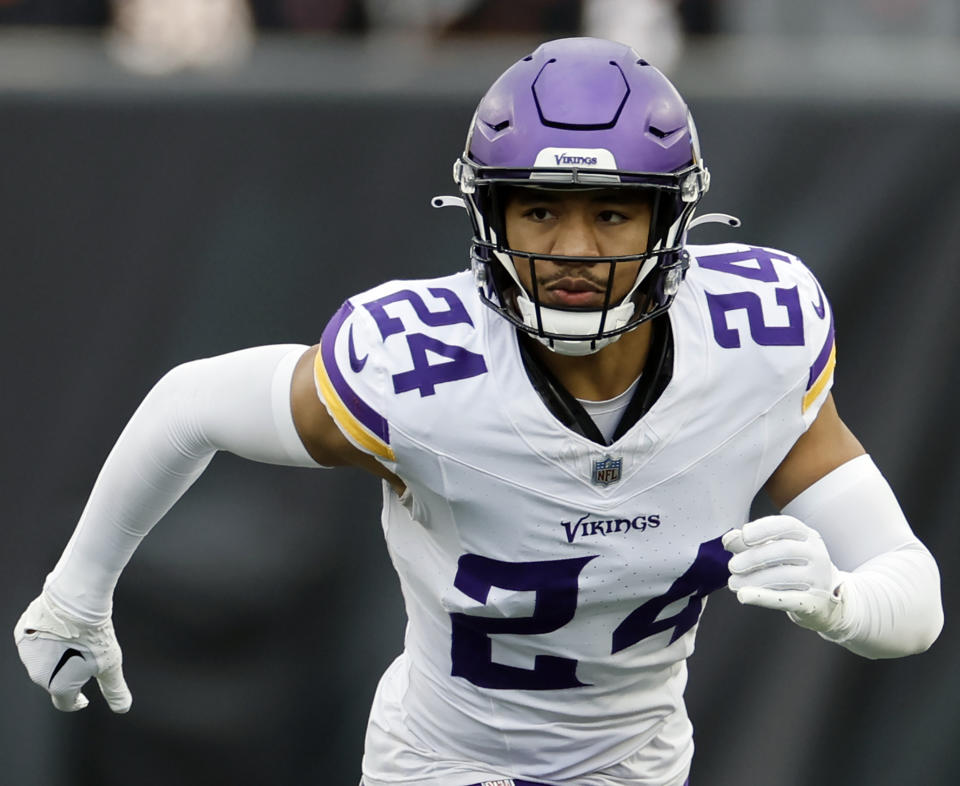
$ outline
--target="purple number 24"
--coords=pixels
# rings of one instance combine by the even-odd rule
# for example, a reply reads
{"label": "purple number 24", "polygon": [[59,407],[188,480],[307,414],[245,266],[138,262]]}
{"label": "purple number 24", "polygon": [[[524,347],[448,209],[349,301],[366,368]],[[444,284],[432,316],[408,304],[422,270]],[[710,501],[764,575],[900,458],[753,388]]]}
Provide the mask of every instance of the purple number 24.
{"label": "purple number 24", "polygon": [[[574,688],[586,685],[576,676],[577,660],[549,655],[536,655],[532,669],[496,663],[492,659],[492,634],[530,635],[554,632],[572,620],[576,612],[579,574],[595,556],[535,562],[510,563],[467,553],[460,558],[454,586],[477,602],[486,604],[490,590],[494,587],[511,590],[536,592],[532,616],[505,619],[451,612],[452,633],[451,654],[453,676],[462,677],[474,684],[489,689],[550,690]],[[725,585],[729,575],[727,564],[730,555],[724,551],[719,537],[701,544],[694,561],[663,595],[649,600],[634,610],[613,631],[610,651],[614,654],[658,633],[671,630],[670,644],[693,627],[699,618],[704,596]],[[688,602],[675,614],[661,618],[660,614],[670,605],[685,598]]]}
{"label": "purple number 24", "polygon": [[[750,334],[756,344],[763,346],[801,346],[804,342],[803,316],[800,303],[798,287],[788,288],[775,288],[776,304],[786,308],[787,324],[780,326],[767,325],[760,296],[754,292],[748,291],[717,294],[707,292],[706,297],[715,339],[722,348],[737,348],[741,346],[741,338],[738,329],[728,326],[726,313],[743,309],[747,315]],[[751,247],[742,250],[700,258],[697,262],[701,267],[749,279],[770,283],[777,282],[779,278],[774,265],[774,260],[791,263],[789,258],[762,248]]]}
{"label": "purple number 24", "polygon": [[[373,317],[384,340],[392,335],[404,332],[413,363],[412,369],[393,375],[394,390],[397,394],[417,389],[422,397],[435,395],[437,384],[470,378],[485,373],[487,369],[483,356],[458,345],[453,345],[419,332],[406,332],[406,325],[399,317],[388,314],[385,307],[401,302],[409,303],[421,323],[429,327],[438,327],[459,324],[474,325],[461,300],[452,290],[437,287],[428,289],[429,294],[445,303],[447,307],[432,311],[416,291],[404,289],[364,304]],[[428,352],[446,359],[438,363],[431,363]]]}

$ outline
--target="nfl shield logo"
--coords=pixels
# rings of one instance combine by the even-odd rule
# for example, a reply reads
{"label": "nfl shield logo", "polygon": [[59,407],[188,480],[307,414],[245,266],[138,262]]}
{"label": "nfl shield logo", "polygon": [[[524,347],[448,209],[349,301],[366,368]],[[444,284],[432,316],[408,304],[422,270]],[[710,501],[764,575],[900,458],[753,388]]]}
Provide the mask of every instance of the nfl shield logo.
{"label": "nfl shield logo", "polygon": [[593,465],[592,482],[596,485],[603,486],[607,486],[619,481],[621,477],[622,462],[622,458],[613,459],[608,455],[602,459],[595,461]]}

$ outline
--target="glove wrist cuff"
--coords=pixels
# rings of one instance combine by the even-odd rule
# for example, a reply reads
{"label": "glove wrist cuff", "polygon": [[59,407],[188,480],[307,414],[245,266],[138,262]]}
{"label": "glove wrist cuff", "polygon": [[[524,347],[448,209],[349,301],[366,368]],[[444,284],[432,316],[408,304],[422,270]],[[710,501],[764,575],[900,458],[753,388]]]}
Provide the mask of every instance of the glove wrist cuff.
{"label": "glove wrist cuff", "polygon": [[834,643],[841,644],[851,638],[854,632],[853,622],[856,618],[855,607],[856,600],[851,596],[849,581],[851,574],[834,569],[833,589],[831,595],[833,601],[831,611],[816,630],[823,639]]}

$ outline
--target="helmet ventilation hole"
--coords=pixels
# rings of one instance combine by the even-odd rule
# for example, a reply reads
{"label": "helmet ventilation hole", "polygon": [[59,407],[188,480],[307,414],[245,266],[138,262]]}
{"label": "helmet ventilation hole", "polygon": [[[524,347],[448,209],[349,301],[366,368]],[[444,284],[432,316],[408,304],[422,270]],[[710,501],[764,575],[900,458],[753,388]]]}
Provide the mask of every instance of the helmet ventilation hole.
{"label": "helmet ventilation hole", "polygon": [[648,66],[649,64],[648,62],[641,58],[636,61],[637,64],[643,66]]}

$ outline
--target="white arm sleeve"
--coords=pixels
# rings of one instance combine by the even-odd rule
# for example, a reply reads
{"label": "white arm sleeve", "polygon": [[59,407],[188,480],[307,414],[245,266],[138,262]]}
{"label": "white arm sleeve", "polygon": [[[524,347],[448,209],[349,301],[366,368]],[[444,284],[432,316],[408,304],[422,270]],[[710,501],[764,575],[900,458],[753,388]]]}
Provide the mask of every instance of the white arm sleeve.
{"label": "white arm sleeve", "polygon": [[99,622],[110,616],[113,591],[120,574],[144,536],[203,472],[216,451],[225,450],[256,461],[302,467],[318,467],[299,439],[293,420],[290,403],[291,382],[296,363],[307,347],[298,344],[259,347],[183,364],[166,374],[152,389],[128,423],[105,462],[72,537],[55,568],[46,579],[45,591],[68,613],[84,621]]}
{"label": "white arm sleeve", "polygon": [[842,465],[804,491],[783,509],[783,513],[796,517],[820,533],[834,564],[840,570],[840,583],[837,591],[841,604],[840,626],[821,635],[860,655],[871,658],[897,657],[924,651],[934,642],[943,626],[939,571],[932,555],[913,533],[889,485],[868,455],[863,455]]}

